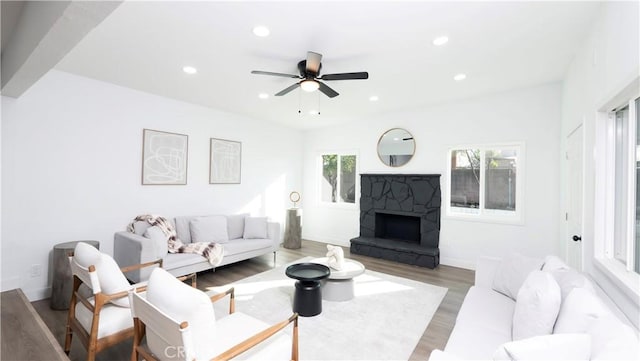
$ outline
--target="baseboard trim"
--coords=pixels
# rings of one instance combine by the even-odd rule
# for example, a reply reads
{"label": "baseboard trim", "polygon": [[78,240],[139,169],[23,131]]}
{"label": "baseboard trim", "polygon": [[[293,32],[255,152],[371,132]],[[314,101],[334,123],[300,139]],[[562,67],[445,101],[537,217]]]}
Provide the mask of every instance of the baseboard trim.
{"label": "baseboard trim", "polygon": [[441,253],[440,258],[440,264],[455,267],[462,268],[470,270],[475,270],[475,262],[466,260],[447,257],[443,257]]}
{"label": "baseboard trim", "polygon": [[51,296],[51,287],[46,287],[44,288],[37,289],[31,290],[23,290],[24,294],[26,295],[30,302],[36,301],[48,298]]}

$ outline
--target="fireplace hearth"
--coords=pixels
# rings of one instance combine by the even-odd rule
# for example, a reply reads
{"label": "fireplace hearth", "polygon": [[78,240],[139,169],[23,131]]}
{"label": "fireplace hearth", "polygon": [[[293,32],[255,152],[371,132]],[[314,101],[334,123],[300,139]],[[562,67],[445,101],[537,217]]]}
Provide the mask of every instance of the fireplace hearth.
{"label": "fireplace hearth", "polygon": [[351,253],[386,259],[424,267],[435,268],[439,263],[440,199],[440,175],[408,174],[361,174],[360,220],[360,236],[351,240]]}

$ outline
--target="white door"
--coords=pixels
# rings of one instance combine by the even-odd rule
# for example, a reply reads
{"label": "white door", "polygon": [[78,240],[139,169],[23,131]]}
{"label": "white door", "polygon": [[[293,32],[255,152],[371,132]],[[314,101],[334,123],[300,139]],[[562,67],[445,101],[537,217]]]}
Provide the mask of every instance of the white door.
{"label": "white door", "polygon": [[567,222],[567,234],[566,238],[567,254],[567,261],[571,267],[577,270],[582,270],[583,260],[582,240],[583,198],[583,126],[581,125],[567,137],[567,154],[566,159],[568,170],[568,211],[566,216]]}

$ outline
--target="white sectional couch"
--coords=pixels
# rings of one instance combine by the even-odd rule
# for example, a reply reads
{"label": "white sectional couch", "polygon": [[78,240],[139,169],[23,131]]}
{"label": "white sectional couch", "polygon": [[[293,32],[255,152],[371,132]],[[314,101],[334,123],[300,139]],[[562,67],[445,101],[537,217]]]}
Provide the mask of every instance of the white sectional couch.
{"label": "white sectional couch", "polygon": [[469,360],[473,359],[494,360],[544,359],[601,360],[640,360],[640,344],[638,340],[638,332],[597,286],[583,274],[571,269],[556,257],[550,256],[543,261],[512,254],[512,259],[480,258],[477,264],[475,282],[464,299],[453,330],[444,350],[433,350],[429,360]]}
{"label": "white sectional couch", "polygon": [[[222,244],[224,252],[222,261],[218,267],[270,253],[275,255],[280,245],[280,224],[275,222],[269,222],[266,217],[251,217],[247,214],[221,216],[181,216],[170,220],[175,226],[177,237],[184,243],[201,241],[206,242],[216,242]],[[206,259],[198,254],[176,253],[168,253],[166,239],[159,237],[154,237],[160,232],[151,232],[149,225],[144,222],[138,222],[134,225],[135,233],[124,231],[116,232],[114,236],[114,258],[120,267],[163,259],[163,268],[176,276],[180,276],[213,268]],[[138,282],[148,279],[151,270],[145,269],[127,273],[127,278],[134,282]]]}

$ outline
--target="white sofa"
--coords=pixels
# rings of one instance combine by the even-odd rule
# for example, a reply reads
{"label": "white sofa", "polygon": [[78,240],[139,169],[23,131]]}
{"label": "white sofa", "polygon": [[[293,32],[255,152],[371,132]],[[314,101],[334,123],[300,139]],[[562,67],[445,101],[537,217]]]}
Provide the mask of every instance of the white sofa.
{"label": "white sofa", "polygon": [[[276,252],[280,246],[280,224],[268,221],[266,217],[251,217],[247,214],[220,216],[181,216],[170,220],[175,226],[177,237],[184,243],[199,241],[214,242],[221,243],[223,247],[223,260],[218,266],[225,265],[267,254],[273,252],[275,261]],[[138,221],[135,225],[135,233],[124,231],[116,232],[114,236],[114,258],[120,267],[154,261],[163,258],[163,268],[175,276],[180,276],[213,268],[206,258],[197,254],[179,253],[168,253],[166,239],[154,239],[153,235],[149,230],[149,225]],[[139,282],[149,278],[151,270],[145,269],[127,273],[127,278],[134,282]]]}
{"label": "white sofa", "polygon": [[[480,258],[476,267],[475,285],[470,288],[463,302],[450,337],[443,351],[435,349],[428,360],[447,360],[494,359],[504,360],[531,359],[638,360],[640,356],[640,345],[638,341],[638,332],[597,286],[583,274],[571,269],[556,257],[551,256],[541,261],[518,255],[512,255],[513,259]],[[541,287],[531,286],[542,283]]]}

